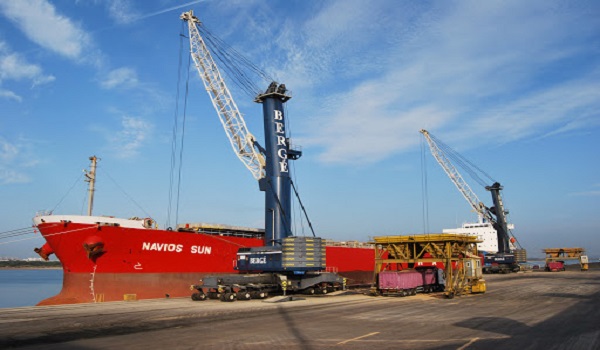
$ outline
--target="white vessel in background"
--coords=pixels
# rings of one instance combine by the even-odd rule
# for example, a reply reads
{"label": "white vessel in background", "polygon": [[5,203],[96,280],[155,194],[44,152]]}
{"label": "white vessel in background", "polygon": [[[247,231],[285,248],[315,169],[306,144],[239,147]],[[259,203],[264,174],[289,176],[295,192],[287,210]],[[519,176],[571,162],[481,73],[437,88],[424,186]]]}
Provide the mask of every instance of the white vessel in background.
{"label": "white vessel in background", "polygon": [[[463,223],[462,228],[442,229],[442,233],[465,234],[478,237],[482,242],[477,244],[477,248],[479,252],[494,253],[498,253],[498,241],[497,232],[492,223],[481,220],[479,222],[473,223]],[[509,242],[510,249],[512,250],[516,249],[512,238]],[[507,224],[509,230],[515,229],[513,224]]]}

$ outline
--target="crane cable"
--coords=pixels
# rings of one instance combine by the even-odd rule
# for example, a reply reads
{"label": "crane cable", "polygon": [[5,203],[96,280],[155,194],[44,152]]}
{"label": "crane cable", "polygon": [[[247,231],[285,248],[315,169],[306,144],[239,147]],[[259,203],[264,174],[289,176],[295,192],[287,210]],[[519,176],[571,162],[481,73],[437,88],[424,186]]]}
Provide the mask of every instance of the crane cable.
{"label": "crane cable", "polygon": [[[275,81],[270,75],[253,63],[246,57],[211,32],[206,26],[202,24],[198,28],[212,56],[220,62],[219,67],[221,72],[222,70],[236,86],[250,97],[254,98],[263,92],[251,77],[252,76],[267,83]],[[315,233],[305,208],[301,201],[298,191],[290,177],[290,182],[312,233],[315,237]],[[283,105],[284,113],[288,122],[286,130],[291,139],[291,134],[290,119],[288,114],[287,105]],[[282,221],[286,221],[286,215],[283,211],[280,199],[276,197],[276,202],[281,211]],[[304,231],[302,216],[300,216],[300,220],[302,232]],[[270,180],[267,180],[272,192],[275,193]],[[291,220],[295,222],[293,215],[294,211],[292,206]],[[295,171],[295,166],[292,170]]]}
{"label": "crane cable", "polygon": [[449,146],[440,140],[430,133],[429,134],[430,138],[432,139],[445,156],[452,160],[454,164],[459,165],[469,176],[483,187],[487,186],[489,182],[484,181],[480,175],[480,174],[486,178],[492,183],[496,182],[491,176],[476,165]]}
{"label": "crane cable", "polygon": [[[8,231],[0,232],[0,240],[22,236],[32,234],[36,232],[34,228],[30,227],[24,227],[26,228],[21,228],[9,230]],[[69,195],[73,189],[79,182],[83,176],[83,173],[81,173],[63,196],[53,208],[50,213],[54,212],[58,207],[65,199]],[[6,243],[12,243],[10,242],[3,242]]]}
{"label": "crane cable", "polygon": [[176,163],[177,138],[178,130],[179,102],[180,94],[181,74],[183,51],[183,41],[185,37],[184,30],[185,23],[183,21],[181,25],[178,61],[177,81],[175,101],[175,109],[173,119],[171,147],[171,155],[169,191],[168,198],[167,216],[165,226],[170,228],[170,223],[171,217],[173,196],[174,174]]}
{"label": "crane cable", "polygon": [[[214,34],[201,22],[197,27],[204,41],[212,56],[219,61],[219,71],[223,72],[239,89],[253,99],[258,95],[264,92],[255,82],[256,78],[269,84],[275,80],[272,77],[231,46]],[[306,210],[302,204],[297,189],[289,178],[313,235],[315,235],[314,230],[306,212]],[[276,196],[275,200],[280,209],[283,209],[279,199]],[[281,210],[282,216],[282,220],[286,221],[285,213]],[[186,83],[186,96],[185,100],[187,101],[188,88]],[[271,181],[267,180],[274,194]],[[284,112],[287,117],[287,107],[285,106]],[[289,118],[287,130],[289,131]],[[302,218],[300,223],[303,225]],[[251,76],[254,76],[254,80]]]}
{"label": "crane cable", "polygon": [[177,191],[175,225],[177,225],[178,219],[179,208],[180,200],[181,178],[183,161],[183,156],[185,133],[186,120],[187,112],[187,104],[189,92],[190,67],[191,65],[191,55],[188,55],[187,77],[186,78],[185,92],[184,103],[182,124],[181,137],[179,159],[178,175],[177,186]]}
{"label": "crane cable", "polygon": [[316,237],[312,224],[309,218],[305,208],[301,200],[298,192],[295,186],[293,181],[290,178],[290,182],[298,200],[300,206],[305,215],[307,222],[311,231],[313,235],[313,237]]}
{"label": "crane cable", "polygon": [[426,152],[425,139],[421,138],[421,170],[422,178],[421,176],[422,198],[422,205],[423,227],[424,233],[429,233],[429,220],[428,187],[427,169],[426,158]]}
{"label": "crane cable", "polygon": [[[183,62],[182,64],[184,39],[188,39],[184,33],[186,23],[182,22],[180,34],[180,41],[177,76],[177,84],[175,102],[175,110],[173,120],[171,147],[171,154],[170,177],[167,219],[164,227],[171,227],[172,205],[175,200],[175,224],[177,226],[180,200],[181,178],[183,159],[185,128],[187,112],[187,103],[189,92],[189,86],[191,59],[191,55],[187,55],[188,57],[187,73],[185,87],[183,113],[181,124],[181,138],[179,148],[179,159],[177,159],[177,154],[179,130],[178,128],[179,124],[180,90],[181,86]],[[175,168],[177,168],[177,177],[175,180]],[[173,197],[176,191],[176,197],[174,201]],[[174,186],[177,187],[175,192]]]}
{"label": "crane cable", "polygon": [[35,231],[32,227],[26,227],[24,228],[14,229],[2,232],[0,232],[0,240],[17,237],[19,236],[28,235],[36,232]]}
{"label": "crane cable", "polygon": [[263,92],[254,81],[253,76],[258,79],[267,83],[274,81],[272,77],[263,70],[253,63],[246,57],[215,35],[202,23],[198,28],[212,56],[220,62],[219,68],[229,77],[232,82],[253,99],[259,94]]}
{"label": "crane cable", "polygon": [[[290,176],[290,182],[295,194],[302,212],[304,213],[304,218],[305,218],[313,236],[316,237],[315,231],[309,218],[306,209],[303,204],[300,197],[299,193],[294,182]],[[286,118],[287,124],[286,130],[288,133],[288,140],[292,140],[291,123],[291,119],[288,113],[288,108],[286,104],[283,105],[284,110],[284,114]],[[302,215],[300,215],[300,224],[302,233],[304,234],[304,221]],[[293,178],[296,179],[295,167],[295,163],[290,163],[290,167],[292,168]],[[292,214],[296,214],[293,207],[294,203],[292,201]],[[291,142],[288,141],[288,148],[292,147],[291,146]],[[292,217],[292,221],[295,223],[294,217]]]}
{"label": "crane cable", "polygon": [[102,171],[104,175],[106,175],[109,179],[122,193],[127,198],[144,213],[146,217],[151,218],[152,216],[130,195],[120,186],[108,172],[107,170],[102,167],[98,166],[98,168],[97,169]]}

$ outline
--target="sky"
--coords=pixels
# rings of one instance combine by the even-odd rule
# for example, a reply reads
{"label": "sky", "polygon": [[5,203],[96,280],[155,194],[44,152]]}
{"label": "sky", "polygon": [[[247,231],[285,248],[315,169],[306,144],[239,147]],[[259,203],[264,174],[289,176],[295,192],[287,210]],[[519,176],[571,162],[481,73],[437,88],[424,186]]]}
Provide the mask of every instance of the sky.
{"label": "sky", "polygon": [[[254,179],[235,156],[196,71],[188,65],[189,43],[182,33],[181,13],[192,9],[210,31],[292,91],[292,99],[286,103],[287,131],[304,155],[291,165],[291,174],[317,236],[342,241],[367,241],[374,236],[440,232],[478,218],[429,152],[418,130],[426,129],[503,184],[503,197],[515,235],[530,257],[543,257],[543,247],[583,247],[592,258],[600,258],[600,1],[406,1],[402,0],[252,1],[98,0],[94,1],[0,0],[0,233],[30,227],[37,212],[85,215],[87,206],[83,170],[89,168],[89,156],[99,156],[94,215],[154,217],[162,228],[177,222],[204,222],[264,228],[264,196]],[[45,241],[34,233],[0,240],[0,257],[34,257],[33,249]],[[262,107],[230,84],[232,93],[249,129],[262,142]],[[312,235],[295,201],[293,231],[298,235]],[[482,202],[491,207],[491,193],[463,174]],[[173,153],[177,172],[171,175]],[[174,129],[178,142],[173,150]]]}

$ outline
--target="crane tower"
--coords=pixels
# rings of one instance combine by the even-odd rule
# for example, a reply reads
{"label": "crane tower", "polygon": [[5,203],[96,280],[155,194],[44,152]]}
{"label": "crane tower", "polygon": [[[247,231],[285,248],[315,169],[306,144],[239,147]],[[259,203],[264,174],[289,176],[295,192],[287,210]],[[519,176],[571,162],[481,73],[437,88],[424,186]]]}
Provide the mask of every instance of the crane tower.
{"label": "crane tower", "polygon": [[298,159],[301,155],[300,151],[291,149],[286,133],[284,110],[284,103],[291,99],[284,84],[272,82],[264,93],[258,95],[254,101],[263,105],[263,111],[265,142],[265,148],[261,147],[254,137],[248,130],[245,122],[226,84],[201,35],[198,27],[201,23],[191,10],[182,14],[180,18],[188,23],[191,56],[235,153],[258,181],[260,190],[265,192],[265,245],[269,246],[280,245],[282,239],[292,235],[291,228],[291,185],[288,160]]}

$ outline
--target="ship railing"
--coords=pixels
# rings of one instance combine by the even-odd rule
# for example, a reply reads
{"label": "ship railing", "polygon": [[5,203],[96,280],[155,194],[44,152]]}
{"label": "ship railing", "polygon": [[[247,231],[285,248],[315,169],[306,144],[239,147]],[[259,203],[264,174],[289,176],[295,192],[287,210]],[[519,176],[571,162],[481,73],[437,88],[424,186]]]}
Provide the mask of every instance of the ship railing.
{"label": "ship railing", "polygon": [[263,238],[264,234],[262,233],[250,232],[238,231],[224,230],[202,229],[202,230],[189,228],[189,229],[184,228],[180,228],[179,231],[182,232],[192,232],[212,235],[225,236],[229,236],[245,238]]}
{"label": "ship railing", "polygon": [[53,214],[53,211],[51,210],[40,210],[35,213],[35,217],[44,216],[49,216]]}
{"label": "ship railing", "polygon": [[324,242],[326,246],[337,246],[342,247],[363,248],[374,248],[374,245],[368,243],[356,241],[337,241],[329,240],[325,239]]}

